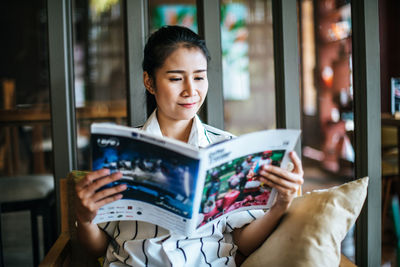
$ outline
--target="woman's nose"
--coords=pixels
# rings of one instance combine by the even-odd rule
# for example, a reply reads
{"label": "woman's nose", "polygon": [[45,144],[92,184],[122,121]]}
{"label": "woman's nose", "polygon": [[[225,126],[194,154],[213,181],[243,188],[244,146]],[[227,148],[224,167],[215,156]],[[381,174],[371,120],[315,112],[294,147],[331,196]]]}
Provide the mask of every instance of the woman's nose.
{"label": "woman's nose", "polygon": [[185,84],[184,93],[185,96],[192,96],[196,94],[196,92],[195,85],[193,81],[189,79],[188,78]]}

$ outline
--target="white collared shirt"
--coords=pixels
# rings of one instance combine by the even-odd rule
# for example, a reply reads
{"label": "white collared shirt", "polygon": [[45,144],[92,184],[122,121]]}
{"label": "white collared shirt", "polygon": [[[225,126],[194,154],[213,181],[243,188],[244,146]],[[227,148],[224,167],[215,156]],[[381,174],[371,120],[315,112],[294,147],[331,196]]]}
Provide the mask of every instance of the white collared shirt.
{"label": "white collared shirt", "polygon": [[[223,131],[205,124],[203,124],[197,115],[195,115],[191,131],[189,137],[188,144],[192,145],[196,147],[205,147],[213,143],[216,143],[224,140],[233,138],[233,135],[225,131]],[[157,118],[156,109],[150,116],[143,126],[140,128],[143,130],[159,136],[163,136]]]}
{"label": "white collared shirt", "polygon": [[[104,266],[116,267],[119,266],[235,266],[234,258],[236,253],[237,247],[233,242],[231,233],[235,228],[239,228],[249,223],[258,217],[262,216],[265,213],[259,209],[250,211],[238,212],[207,225],[203,226],[188,237],[175,234],[159,226],[141,221],[124,221],[104,223],[99,225],[111,238],[107,251]],[[210,144],[234,137],[228,133],[204,124],[200,120],[196,114],[192,127],[188,143],[194,146],[201,147],[205,147]],[[157,120],[156,111],[154,111],[142,128],[142,130],[162,136],[161,130]]]}

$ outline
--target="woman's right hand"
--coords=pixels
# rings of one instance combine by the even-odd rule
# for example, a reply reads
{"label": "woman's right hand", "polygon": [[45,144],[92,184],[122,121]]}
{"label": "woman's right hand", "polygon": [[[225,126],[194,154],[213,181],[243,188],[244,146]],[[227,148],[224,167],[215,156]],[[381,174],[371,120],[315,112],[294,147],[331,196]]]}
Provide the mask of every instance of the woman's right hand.
{"label": "woman's right hand", "polygon": [[119,193],[127,189],[126,183],[117,186],[105,189],[98,192],[96,191],[103,186],[109,183],[119,180],[122,176],[121,172],[116,172],[110,175],[110,171],[107,169],[102,169],[89,173],[75,185],[75,191],[77,196],[76,211],[77,220],[81,224],[91,223],[95,217],[99,208],[109,203],[117,200],[122,198],[122,194]]}

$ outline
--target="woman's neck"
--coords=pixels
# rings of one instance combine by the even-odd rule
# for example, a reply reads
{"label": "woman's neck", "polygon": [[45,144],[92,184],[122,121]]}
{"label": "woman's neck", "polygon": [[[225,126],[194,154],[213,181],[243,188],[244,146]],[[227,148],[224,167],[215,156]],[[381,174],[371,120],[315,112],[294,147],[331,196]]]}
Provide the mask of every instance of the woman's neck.
{"label": "woman's neck", "polygon": [[193,118],[189,120],[173,120],[166,118],[160,118],[157,113],[158,124],[159,122],[161,133],[162,131],[163,137],[164,136],[188,143],[190,134],[193,123],[194,118]]}

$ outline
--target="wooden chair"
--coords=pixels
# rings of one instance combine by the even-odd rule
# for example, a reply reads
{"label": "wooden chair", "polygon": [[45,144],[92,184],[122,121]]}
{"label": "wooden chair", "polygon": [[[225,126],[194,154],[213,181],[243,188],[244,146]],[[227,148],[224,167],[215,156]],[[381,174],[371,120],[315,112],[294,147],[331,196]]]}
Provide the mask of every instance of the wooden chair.
{"label": "wooden chair", "polygon": [[[91,255],[87,254],[78,242],[76,235],[75,220],[75,214],[73,210],[74,188],[74,182],[73,175],[69,175],[69,178],[64,178],[60,180],[60,195],[61,217],[61,233],[53,246],[39,266],[40,267],[45,267],[88,266],[92,267],[95,266],[101,266],[102,259],[94,259]],[[356,267],[356,265],[343,255],[341,255],[341,261],[339,267]]]}
{"label": "wooden chair", "polygon": [[392,183],[397,181],[399,176],[399,159],[398,142],[399,134],[396,128],[392,127],[387,127],[383,126],[381,129],[381,136],[382,158],[382,222],[382,233],[384,230],[387,217],[387,212],[389,207],[391,203],[392,189]]}
{"label": "wooden chair", "polygon": [[54,267],[58,266],[60,267],[71,266],[87,266],[89,267],[100,266],[99,261],[86,252],[84,248],[82,248],[77,239],[75,223],[74,200],[74,183],[73,174],[70,174],[68,178],[64,178],[60,179],[60,196],[61,218],[61,233],[56,241],[39,266],[41,267],[48,266]]}
{"label": "wooden chair", "polygon": [[[4,173],[7,175],[12,175],[16,174],[19,168],[19,157],[18,159],[19,144],[17,138],[18,134],[16,126],[5,126],[1,131],[4,136],[4,142],[0,149],[0,160],[3,164],[0,164],[0,169],[4,169]],[[10,110],[15,108],[16,99],[15,86],[15,80],[9,79],[4,79],[2,82],[2,91],[3,101],[2,105],[4,110]]]}

